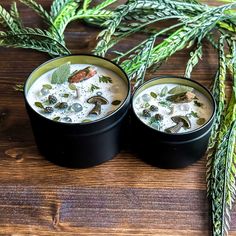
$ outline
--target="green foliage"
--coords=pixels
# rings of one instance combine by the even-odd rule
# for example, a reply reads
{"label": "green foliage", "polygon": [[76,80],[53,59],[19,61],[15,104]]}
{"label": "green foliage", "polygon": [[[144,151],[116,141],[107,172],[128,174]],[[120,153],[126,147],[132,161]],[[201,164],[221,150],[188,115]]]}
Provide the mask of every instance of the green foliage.
{"label": "green foliage", "polygon": [[18,11],[17,4],[16,2],[13,2],[11,6],[10,12],[11,18],[12,16],[13,21],[17,26],[18,24],[18,28],[22,28],[23,26],[22,27],[22,22]]}
{"label": "green foliage", "polygon": [[13,32],[17,32],[19,29],[19,25],[15,22],[15,18],[13,18],[0,4],[0,24],[5,28],[12,31]]}
{"label": "green foliage", "polygon": [[[218,50],[219,60],[219,67],[214,80],[212,91],[217,103],[217,110],[208,147],[207,164],[207,177],[208,195],[212,204],[213,235],[222,236],[227,234],[229,227],[229,216],[235,196],[235,188],[236,160],[234,147],[235,143],[236,97],[236,45],[235,41],[236,25],[236,2],[232,0],[218,0],[230,3],[218,7],[206,5],[196,0],[130,0],[114,9],[107,8],[118,0],[104,0],[94,6],[91,0],[53,0],[49,14],[36,0],[21,0],[19,1],[34,10],[47,24],[48,28],[44,29],[24,27],[15,2],[12,4],[9,12],[0,5],[0,23],[4,30],[0,32],[0,46],[9,47],[29,48],[50,54],[52,56],[67,55],[71,53],[66,47],[64,39],[64,33],[68,24],[73,21],[83,21],[92,25],[96,25],[102,29],[98,36],[98,41],[94,54],[105,56],[108,51],[128,37],[133,37],[140,32],[144,37],[141,42],[123,52],[119,51],[113,51],[116,55],[113,60],[121,65],[128,75],[130,79],[134,81],[134,89],[144,82],[146,71],[150,69],[155,70],[170,57],[175,53],[186,48],[191,48],[190,57],[185,70],[185,76],[190,78],[193,68],[202,60],[203,50],[202,39],[207,39],[211,46]],[[234,80],[231,99],[227,104],[225,101],[225,84],[228,70]],[[160,28],[159,21],[168,21],[172,24],[164,28]],[[97,90],[98,86],[92,85],[91,90]],[[226,52],[226,42],[230,52]]]}
{"label": "green foliage", "polygon": [[44,19],[44,21],[50,25],[52,23],[52,19],[48,13],[42,6],[42,5],[33,0],[20,0],[20,2],[21,2],[32,9],[33,10],[40,16]]}
{"label": "green foliage", "polygon": [[53,31],[56,29],[59,35],[62,37],[66,27],[68,24],[72,19],[74,17],[79,6],[79,1],[65,0],[61,1],[55,0],[53,3],[51,10],[51,15],[53,19],[53,23],[51,29]]}
{"label": "green foliage", "polygon": [[195,51],[190,53],[190,58],[187,64],[186,70],[185,72],[185,76],[186,78],[190,78],[191,77],[191,73],[194,67],[198,64],[200,58],[201,60],[202,58],[202,54],[203,54],[202,50],[202,46],[201,44],[199,45],[198,46]]}
{"label": "green foliage", "polygon": [[85,13],[88,8],[92,0],[84,0],[83,3],[83,10]]}
{"label": "green foliage", "polygon": [[229,225],[230,219],[230,211],[232,208],[233,203],[235,199],[236,190],[235,186],[236,182],[235,174],[236,176],[236,157],[235,153],[236,137],[236,121],[234,121],[221,140],[221,141],[217,148],[213,165],[212,172],[213,177],[212,182],[212,186],[214,190],[212,193],[212,208],[213,230],[213,236],[223,235],[227,235],[230,227]]}
{"label": "green foliage", "polygon": [[207,187],[208,195],[211,195],[212,191],[213,191],[212,186],[212,171],[214,159],[216,143],[219,138],[219,129],[222,121],[223,115],[223,113],[225,109],[225,101],[226,97],[225,92],[226,68],[226,60],[224,50],[225,45],[224,44],[226,36],[222,36],[219,40],[219,68],[212,91],[215,98],[217,104],[216,113],[211,133],[211,135],[208,147],[207,156]]}

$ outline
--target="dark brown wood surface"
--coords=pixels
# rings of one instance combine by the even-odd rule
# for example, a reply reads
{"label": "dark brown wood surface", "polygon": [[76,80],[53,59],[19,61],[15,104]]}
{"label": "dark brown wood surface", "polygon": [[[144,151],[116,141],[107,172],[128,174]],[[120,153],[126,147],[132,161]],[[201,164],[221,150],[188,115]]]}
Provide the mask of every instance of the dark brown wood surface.
{"label": "dark brown wood surface", "polygon": [[[13,90],[13,86],[24,81],[33,69],[50,58],[45,54],[29,50],[0,48],[0,235],[103,235],[128,235],[201,236],[210,235],[208,204],[206,197],[205,168],[206,161],[203,157],[199,162],[187,168],[179,170],[164,170],[149,166],[138,159],[134,154],[123,151],[112,160],[94,168],[78,170],[59,167],[50,163],[38,154],[25,108],[22,94]],[[66,33],[67,44],[73,53],[90,52],[95,45],[95,41],[98,30],[76,22],[68,26]],[[205,43],[203,60],[193,72],[193,78],[208,86],[211,82],[217,67],[217,55],[209,45]],[[147,78],[162,74],[183,75],[184,69],[189,56],[189,51],[181,51],[175,55],[154,74],[148,74]],[[42,21],[29,9],[20,4],[20,9],[25,25],[42,27]],[[143,36],[137,36],[129,39],[118,46],[124,50],[137,43]],[[232,215],[231,231],[230,235],[236,235],[236,209]],[[8,9],[11,1],[1,0],[0,4]],[[40,1],[47,8],[52,1]]]}

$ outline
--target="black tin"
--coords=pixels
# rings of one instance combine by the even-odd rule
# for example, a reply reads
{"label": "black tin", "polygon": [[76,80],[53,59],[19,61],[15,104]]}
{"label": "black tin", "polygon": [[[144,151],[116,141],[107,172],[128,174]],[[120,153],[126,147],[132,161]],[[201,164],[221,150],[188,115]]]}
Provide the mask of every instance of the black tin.
{"label": "black tin", "polygon": [[[77,168],[85,168],[97,165],[113,158],[120,151],[121,137],[123,130],[124,121],[129,109],[130,101],[131,97],[130,92],[130,84],[127,76],[121,68],[107,59],[91,55],[72,55],[70,56],[60,57],[46,62],[33,71],[25,83],[24,95],[26,107],[31,123],[37,146],[41,154],[47,159],[52,162],[62,166]],[[111,70],[120,76],[127,83],[128,91],[126,98],[121,106],[113,113],[101,119],[86,123],[63,123],[50,120],[39,114],[30,106],[27,100],[27,93],[30,87],[37,78],[48,71],[68,62],[69,60],[71,64],[80,63],[101,66]]]}
{"label": "black tin", "polygon": [[[167,76],[162,76],[148,81],[141,86],[135,91],[132,102],[132,132],[133,148],[144,161],[152,165],[162,168],[183,168],[199,160],[203,156],[206,151],[215,114],[215,107],[216,109],[215,101],[210,91],[197,82],[183,77]],[[134,111],[133,102],[136,96],[142,91],[147,88],[157,84],[162,84],[165,83],[173,83],[185,85],[192,87],[204,94],[211,102],[213,107],[213,113],[208,122],[198,129],[188,132],[177,134],[170,134],[156,130],[148,126],[141,121]]]}

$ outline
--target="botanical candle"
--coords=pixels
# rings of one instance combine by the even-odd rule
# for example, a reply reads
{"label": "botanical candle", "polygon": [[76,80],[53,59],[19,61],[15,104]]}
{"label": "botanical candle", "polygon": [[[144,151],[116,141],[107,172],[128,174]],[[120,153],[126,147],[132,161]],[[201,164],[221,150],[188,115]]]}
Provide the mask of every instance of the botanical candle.
{"label": "botanical candle", "polygon": [[134,105],[135,111],[139,118],[146,124],[160,131],[170,133],[182,133],[194,130],[199,128],[207,122],[212,115],[213,109],[211,102],[202,93],[195,89],[191,87],[185,85],[177,84],[169,83],[171,84],[158,84],[148,88],[139,94],[134,101]]}
{"label": "botanical candle", "polygon": [[120,78],[117,74],[110,70],[99,66],[87,64],[72,64],[69,62],[62,65],[41,75],[33,84],[29,90],[27,97],[29,103],[35,111],[51,120],[67,123],[77,123],[90,122],[104,117],[115,111],[124,101],[127,95],[128,91],[127,85],[124,80]]}
{"label": "botanical candle", "polygon": [[92,55],[71,55],[53,59],[42,64],[31,73],[25,84],[24,93],[25,103],[29,116],[36,143],[41,154],[49,160],[55,163],[63,166],[84,168],[96,165],[111,159],[120,151],[122,138],[124,134],[131,96],[130,85],[128,78],[124,71],[116,64],[104,58]]}
{"label": "botanical candle", "polygon": [[132,135],[133,147],[142,159],[151,164],[163,168],[179,168],[184,167],[193,163],[200,159],[205,153],[210,135],[215,113],[215,102],[213,97],[209,91],[203,86],[197,82],[186,78],[171,76],[165,76],[153,79],[146,82],[135,91],[132,101]]}

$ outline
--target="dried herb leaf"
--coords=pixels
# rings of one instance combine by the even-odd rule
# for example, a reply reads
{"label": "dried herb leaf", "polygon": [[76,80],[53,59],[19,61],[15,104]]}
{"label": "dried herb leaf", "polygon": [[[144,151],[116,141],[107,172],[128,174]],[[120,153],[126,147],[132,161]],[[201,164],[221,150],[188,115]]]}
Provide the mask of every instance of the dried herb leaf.
{"label": "dried herb leaf", "polygon": [[60,102],[56,104],[55,107],[56,108],[60,109],[64,109],[68,108],[68,104],[65,102]]}
{"label": "dried herb leaf", "polygon": [[49,84],[45,84],[42,86],[44,89],[48,89],[48,90],[52,89],[52,86]]}
{"label": "dried herb leaf", "polygon": [[166,95],[168,92],[168,87],[166,86],[161,90],[160,95],[162,97],[166,96]]}
{"label": "dried herb leaf", "polygon": [[112,105],[116,106],[120,104],[122,102],[119,100],[114,100],[112,103]]}
{"label": "dried herb leaf", "polygon": [[100,76],[99,78],[99,82],[102,83],[102,82],[105,83],[112,83],[112,79],[110,77],[106,76],[102,75],[104,76]]}
{"label": "dried herb leaf", "polygon": [[199,125],[203,125],[206,121],[206,119],[204,118],[199,118],[196,123]]}
{"label": "dried herb leaf", "polygon": [[153,98],[157,98],[157,94],[153,92],[150,93],[150,94]]}
{"label": "dried herb leaf", "polygon": [[171,94],[175,95],[181,93],[192,92],[193,90],[194,89],[188,86],[179,85],[175,87],[171,89],[170,89],[168,93]]}
{"label": "dried herb leaf", "polygon": [[87,119],[83,120],[82,119],[82,123],[92,122],[91,121],[93,120]]}
{"label": "dried herb leaf", "polygon": [[53,121],[59,121],[60,119],[60,117],[57,117],[53,118]]}
{"label": "dried herb leaf", "polygon": [[76,84],[70,83],[69,86],[70,89],[75,91],[76,89],[77,91],[77,87],[74,85]]}
{"label": "dried herb leaf", "polygon": [[69,94],[66,93],[62,95],[62,97],[67,98],[69,97]]}
{"label": "dried herb leaf", "polygon": [[24,92],[24,85],[20,84],[17,84],[13,87],[15,91]]}
{"label": "dried herb leaf", "polygon": [[35,106],[39,108],[44,109],[44,107],[42,103],[40,102],[35,102]]}
{"label": "dried herb leaf", "polygon": [[92,83],[90,90],[92,93],[95,89],[96,90],[101,88],[97,86],[93,84]]}
{"label": "dried herb leaf", "polygon": [[161,106],[169,108],[170,107],[170,103],[167,101],[160,101],[159,103]]}
{"label": "dried herb leaf", "polygon": [[202,107],[203,105],[204,104],[197,101],[194,101],[194,105],[199,106],[197,107]]}
{"label": "dried herb leaf", "polygon": [[191,113],[189,113],[189,116],[191,116],[195,118],[199,118],[198,114],[196,113],[198,112],[191,111]]}
{"label": "dried herb leaf", "polygon": [[70,62],[67,63],[62,65],[55,70],[52,75],[51,83],[54,84],[61,84],[65,82],[69,78],[70,74]]}

